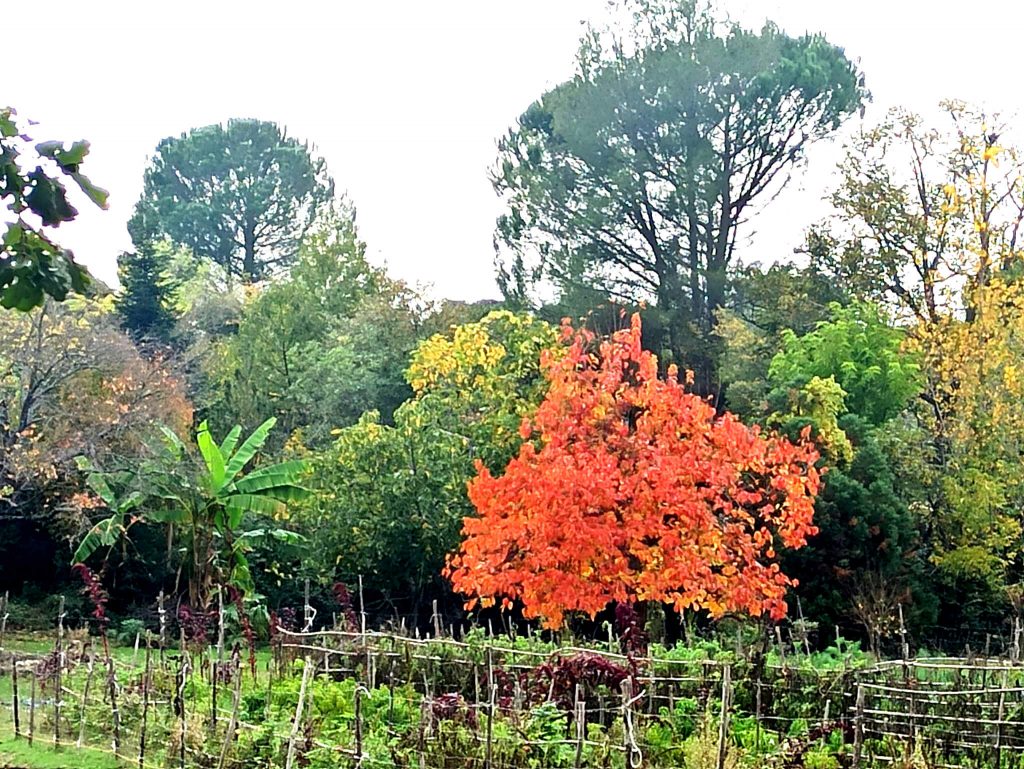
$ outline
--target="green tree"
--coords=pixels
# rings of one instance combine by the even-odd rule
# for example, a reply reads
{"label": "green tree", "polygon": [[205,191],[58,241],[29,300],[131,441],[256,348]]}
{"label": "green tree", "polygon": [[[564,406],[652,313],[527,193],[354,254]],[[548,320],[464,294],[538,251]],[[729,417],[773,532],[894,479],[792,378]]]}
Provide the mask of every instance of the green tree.
{"label": "green tree", "polygon": [[133,253],[122,253],[118,258],[118,274],[122,289],[116,300],[116,308],[124,328],[136,341],[149,340],[168,342],[176,321],[173,305],[174,288],[169,273],[173,250],[173,245],[157,233],[154,214],[138,210],[129,224],[129,231],[135,247]]}
{"label": "green tree", "polygon": [[378,409],[389,420],[393,411],[411,394],[402,373],[416,341],[416,296],[365,261],[365,245],[358,239],[352,214],[337,215],[306,236],[297,261],[288,276],[253,291],[235,321],[235,332],[213,340],[202,354],[207,380],[203,387],[202,405],[211,419],[224,427],[237,422],[250,429],[272,415],[278,419],[284,435],[301,428],[307,442],[318,447],[330,442],[330,431],[353,424],[365,410]]}
{"label": "green tree", "polygon": [[235,119],[224,125],[206,126],[160,142],[145,174],[142,202],[156,212],[163,232],[176,242],[190,248],[198,256],[210,259],[223,267],[228,275],[255,282],[295,260],[301,238],[335,194],[323,160],[313,156],[308,144],[301,143],[276,124],[259,120]]}
{"label": "green tree", "polygon": [[840,50],[818,35],[788,36],[769,23],[759,33],[717,21],[705,7],[677,0],[624,0],[618,7],[634,20],[630,30],[589,31],[578,56],[576,76],[540,97],[501,142],[493,184],[508,208],[498,221],[500,281],[507,296],[522,301],[537,281],[549,281],[563,292],[588,285],[624,301],[652,300],[672,320],[664,325],[672,336],[665,346],[699,367],[708,382],[707,338],[692,340],[710,331],[727,295],[727,277],[740,223],[751,214],[754,203],[779,189],[813,142],[830,134],[860,106],[866,94],[856,68]]}
{"label": "green tree", "polygon": [[803,611],[826,630],[836,626],[861,628],[868,634],[872,649],[877,650],[880,637],[892,628],[900,603],[906,606],[907,622],[933,622],[937,605],[928,582],[926,552],[921,539],[919,524],[911,512],[891,457],[879,440],[875,428],[863,419],[853,414],[842,417],[838,424],[853,444],[853,460],[844,466],[830,468],[815,506],[814,521],[819,530],[804,549],[785,553],[783,570],[800,580],[796,594],[801,596]]}
{"label": "green tree", "polygon": [[769,379],[784,400],[788,391],[802,388],[814,378],[833,378],[845,393],[845,407],[876,425],[897,416],[924,387],[920,363],[913,354],[902,350],[906,332],[889,324],[874,305],[856,303],[848,307],[833,305],[831,319],[818,324],[814,330],[800,336],[791,331],[783,332],[781,351],[772,360],[769,370]]}
{"label": "green tree", "polygon": [[[85,140],[73,142],[69,148],[61,141],[45,141],[30,147],[32,139],[19,129],[14,108],[0,106],[0,200],[14,216],[14,221],[7,222],[0,243],[0,306],[27,311],[42,305],[47,296],[62,302],[70,291],[85,292],[90,282],[89,272],[74,260],[72,253],[55,242],[49,232],[79,215],[68,198],[63,179],[70,179],[97,206],[106,209],[108,192],[95,186],[80,170],[90,146]],[[27,164],[36,164],[34,170],[25,172],[22,167],[28,158],[27,151],[35,156]]]}
{"label": "green tree", "polygon": [[475,323],[465,324],[419,343],[407,374],[415,396],[396,410],[393,425],[383,425],[377,413],[368,413],[355,425],[340,431],[332,445],[311,455],[317,492],[300,511],[304,527],[313,533],[313,565],[321,579],[351,581],[362,575],[369,589],[418,606],[430,590],[440,589],[440,573],[446,555],[457,545],[463,518],[473,512],[465,490],[478,458],[495,468],[504,467],[523,441],[518,431],[523,418],[534,411],[547,388],[540,366],[541,352],[558,350],[557,329],[530,316],[496,310]]}
{"label": "green tree", "polygon": [[715,333],[720,341],[719,375],[726,408],[749,421],[760,421],[768,411],[768,396],[772,386],[767,375],[771,361],[781,348],[783,333],[794,333],[800,336],[814,330],[817,324],[830,318],[833,303],[841,305],[850,301],[842,286],[812,265],[802,269],[789,265],[774,264],[765,269],[755,264],[733,270],[728,306],[719,310]]}

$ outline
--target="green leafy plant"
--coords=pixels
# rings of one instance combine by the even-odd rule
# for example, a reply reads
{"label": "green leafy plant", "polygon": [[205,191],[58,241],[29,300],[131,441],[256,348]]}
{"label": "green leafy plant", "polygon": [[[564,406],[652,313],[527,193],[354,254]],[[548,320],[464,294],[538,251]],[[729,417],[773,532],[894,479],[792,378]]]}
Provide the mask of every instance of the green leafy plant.
{"label": "green leafy plant", "polygon": [[74,552],[74,563],[85,562],[100,546],[112,547],[136,522],[145,521],[167,525],[169,544],[179,535],[187,573],[189,601],[193,607],[208,607],[217,586],[229,586],[245,594],[252,591],[254,587],[246,554],[256,542],[268,538],[295,544],[301,538],[298,534],[270,524],[245,528],[246,516],[259,516],[265,521],[281,521],[288,516],[288,504],[304,498],[308,492],[300,483],[307,470],[302,461],[282,462],[244,472],[266,441],[276,420],[270,418],[241,442],[241,428],[236,425],[220,443],[215,442],[205,422],[201,423],[195,436],[199,459],[172,430],[164,429],[164,447],[157,457],[133,473],[119,474],[116,480],[127,488],[122,496],[114,492],[105,475],[91,472],[87,480],[113,514],[92,527]]}

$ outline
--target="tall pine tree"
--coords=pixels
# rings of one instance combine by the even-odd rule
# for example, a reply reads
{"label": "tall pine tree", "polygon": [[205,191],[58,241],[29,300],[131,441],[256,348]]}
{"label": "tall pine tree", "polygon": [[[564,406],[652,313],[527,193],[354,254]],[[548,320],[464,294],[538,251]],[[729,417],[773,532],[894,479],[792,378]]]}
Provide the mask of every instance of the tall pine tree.
{"label": "tall pine tree", "polygon": [[116,305],[123,327],[137,341],[145,340],[167,342],[175,321],[171,300],[172,287],[167,275],[171,246],[159,233],[155,218],[145,207],[139,206],[128,225],[134,246],[133,252],[122,253],[118,258],[118,272],[122,290]]}

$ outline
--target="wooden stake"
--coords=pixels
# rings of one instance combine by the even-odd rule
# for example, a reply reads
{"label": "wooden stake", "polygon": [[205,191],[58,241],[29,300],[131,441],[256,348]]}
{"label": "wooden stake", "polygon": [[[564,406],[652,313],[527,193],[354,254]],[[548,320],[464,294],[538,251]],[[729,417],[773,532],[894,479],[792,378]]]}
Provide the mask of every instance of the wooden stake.
{"label": "wooden stake", "polygon": [[90,640],[89,658],[87,668],[87,675],[81,699],[79,732],[76,744],[78,748],[82,747],[84,742],[86,726],[86,710],[89,693],[93,678],[95,665],[95,647],[94,642]]}
{"label": "wooden stake", "polygon": [[[425,754],[425,717],[426,711],[429,706],[428,700],[426,696],[421,700],[418,733],[418,745],[419,769],[426,769]],[[485,763],[485,769],[490,769],[489,763]]]}
{"label": "wooden stake", "polygon": [[728,741],[729,716],[730,712],[732,695],[731,674],[731,666],[727,665],[723,668],[722,675],[721,704],[719,729],[717,763],[718,769],[724,769],[726,764]]}
{"label": "wooden stake", "polygon": [[862,750],[863,746],[864,719],[865,690],[862,684],[858,683],[856,693],[855,715],[854,722],[854,743],[853,768],[858,769],[861,765]]}
{"label": "wooden stake", "polygon": [[310,672],[312,666],[310,657],[306,655],[296,710],[289,737],[287,751],[285,769],[292,769],[295,753],[295,742],[301,726],[305,696]]}
{"label": "wooden stake", "polygon": [[361,710],[362,694],[362,688],[361,684],[357,684],[354,693],[354,718],[356,761],[356,767],[362,766],[363,757],[362,734],[362,714]]}
{"label": "wooden stake", "polygon": [[5,591],[4,595],[0,604],[0,653],[2,653],[4,648],[4,642],[9,614],[9,591]]}
{"label": "wooden stake", "polygon": [[234,738],[235,731],[237,727],[238,715],[240,703],[240,695],[242,675],[242,669],[240,661],[234,667],[234,688],[232,702],[232,709],[226,734],[219,760],[218,769],[223,769],[227,755]]}
{"label": "wooden stake", "polygon": [[55,651],[57,666],[54,678],[54,749],[60,749],[60,731],[63,693],[62,682],[62,672],[64,665],[64,654],[63,643],[64,629],[63,622],[65,615],[65,597],[61,595],[59,601],[59,605],[57,621],[57,635]]}
{"label": "wooden stake", "polygon": [[167,639],[166,637],[167,623],[166,612],[164,604],[165,600],[164,590],[160,590],[158,597],[159,637],[159,652],[161,668],[165,670],[165,651]]}
{"label": "wooden stake", "polygon": [[493,723],[495,714],[496,696],[496,690],[494,672],[493,651],[488,643],[486,649],[489,693],[488,702],[488,719],[486,736],[485,757],[484,769],[491,769],[492,765],[492,751]]}
{"label": "wooden stake", "polygon": [[1007,672],[1005,668],[1001,674],[1000,689],[997,712],[997,719],[995,743],[995,759],[993,765],[996,769],[1001,769],[1001,760],[1003,729],[1003,723],[1005,715],[1005,694],[1007,687]]}
{"label": "wooden stake", "polygon": [[784,670],[788,670],[788,669],[781,630],[779,626],[777,624],[774,628],[780,657],[781,664]]}
{"label": "wooden stake", "polygon": [[30,746],[33,742],[35,719],[36,691],[36,686],[37,676],[34,670],[32,676],[30,694],[30,704],[29,723],[28,742]]}
{"label": "wooden stake", "polygon": [[755,753],[759,755],[761,747],[761,727],[762,705],[762,681],[759,673],[755,686]]}
{"label": "wooden stake", "polygon": [[310,604],[310,580],[306,577],[304,585],[304,597],[303,620],[303,633],[311,631],[314,619],[314,613]]}
{"label": "wooden stake", "polygon": [[575,769],[581,769],[584,744],[586,737],[586,706],[581,694],[581,688],[578,682],[575,687],[574,698],[574,715],[576,731],[576,752],[574,765]]}
{"label": "wooden stake", "polygon": [[12,704],[15,738],[20,738],[20,709],[18,685],[17,667],[17,663],[14,655],[12,653],[11,660],[12,686]]}
{"label": "wooden stake", "polygon": [[143,682],[143,700],[139,740],[139,744],[138,765],[139,769],[144,769],[146,743],[147,723],[150,697],[151,659],[151,647],[148,630],[147,632],[145,650],[145,664]]}
{"label": "wooden stake", "polygon": [[627,677],[621,682],[623,730],[624,734],[624,743],[626,766],[635,768],[640,766],[642,762],[642,756],[636,743],[633,727],[632,711],[633,701],[633,683],[631,678]]}
{"label": "wooden stake", "polygon": [[798,610],[798,614],[801,626],[801,634],[806,656],[809,658],[811,654],[809,643],[807,625],[803,614],[801,601],[799,595],[796,596]]}
{"label": "wooden stake", "polygon": [[179,753],[179,765],[181,769],[185,769],[186,755],[187,723],[185,692],[187,676],[186,669],[186,658],[184,632],[182,629],[180,636],[180,650],[179,663],[176,684],[176,695],[179,720],[179,734],[180,738]]}
{"label": "wooden stake", "polygon": [[906,627],[905,624],[902,603],[898,604],[898,614],[900,626],[901,648],[901,658],[905,661],[909,659],[909,645],[907,641]]}
{"label": "wooden stake", "polygon": [[365,637],[367,630],[367,617],[365,609],[365,605],[363,589],[363,581],[361,573],[358,577],[358,584],[360,608],[361,641],[365,642]]}

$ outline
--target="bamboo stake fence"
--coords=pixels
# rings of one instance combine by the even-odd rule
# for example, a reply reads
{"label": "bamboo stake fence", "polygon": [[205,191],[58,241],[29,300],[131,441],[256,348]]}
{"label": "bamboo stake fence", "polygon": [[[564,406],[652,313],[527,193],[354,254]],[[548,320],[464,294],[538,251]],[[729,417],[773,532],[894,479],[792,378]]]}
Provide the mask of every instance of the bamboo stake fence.
{"label": "bamboo stake fence", "polygon": [[[729,723],[752,722],[754,752],[781,756],[806,748],[792,732],[800,722],[815,740],[839,732],[856,768],[896,761],[918,750],[935,766],[1017,766],[1024,758],[1024,666],[1016,657],[904,658],[859,669],[817,670],[809,665],[809,645],[794,636],[786,652],[781,632],[773,632],[779,664],[741,658],[729,661],[620,653],[616,639],[602,649],[566,646],[548,651],[519,647],[504,637],[490,637],[483,643],[369,631],[360,615],[358,630],[311,630],[313,612],[304,613],[304,632],[277,628],[273,657],[257,690],[268,694],[260,712],[269,715],[275,685],[302,678],[292,716],[275,731],[269,719],[242,713],[242,682],[246,672],[237,647],[226,661],[222,625],[215,646],[191,646],[181,637],[178,649],[166,648],[167,624],[161,614],[160,635],[144,633],[130,661],[97,652],[95,643],[72,655],[60,610],[53,653],[32,655],[1,651],[0,676],[10,677],[11,696],[1,704],[11,711],[14,737],[36,738],[44,728],[56,747],[106,751],[139,766],[235,766],[235,746],[256,734],[286,747],[280,761],[288,769],[302,756],[318,750],[358,767],[393,766],[367,750],[367,698],[382,687],[387,690],[389,724],[398,707],[416,713],[417,766],[429,769],[445,739],[442,720],[457,717],[472,725],[468,745],[448,757],[488,769],[503,769],[513,747],[565,746],[575,767],[582,767],[587,750],[614,750],[633,769],[681,756],[681,744],[653,744],[648,737],[652,727],[670,720],[684,702],[696,703],[696,715],[710,714],[717,769],[724,769],[735,746]],[[317,731],[317,680],[356,681],[346,736]],[[574,683],[569,691],[556,691],[555,670],[559,663],[576,657],[601,660],[630,672],[615,688]],[[554,701],[565,715],[564,739],[538,738],[495,729],[501,717],[525,724],[533,707]],[[622,739],[610,746],[592,735],[591,726],[617,730]]]}

